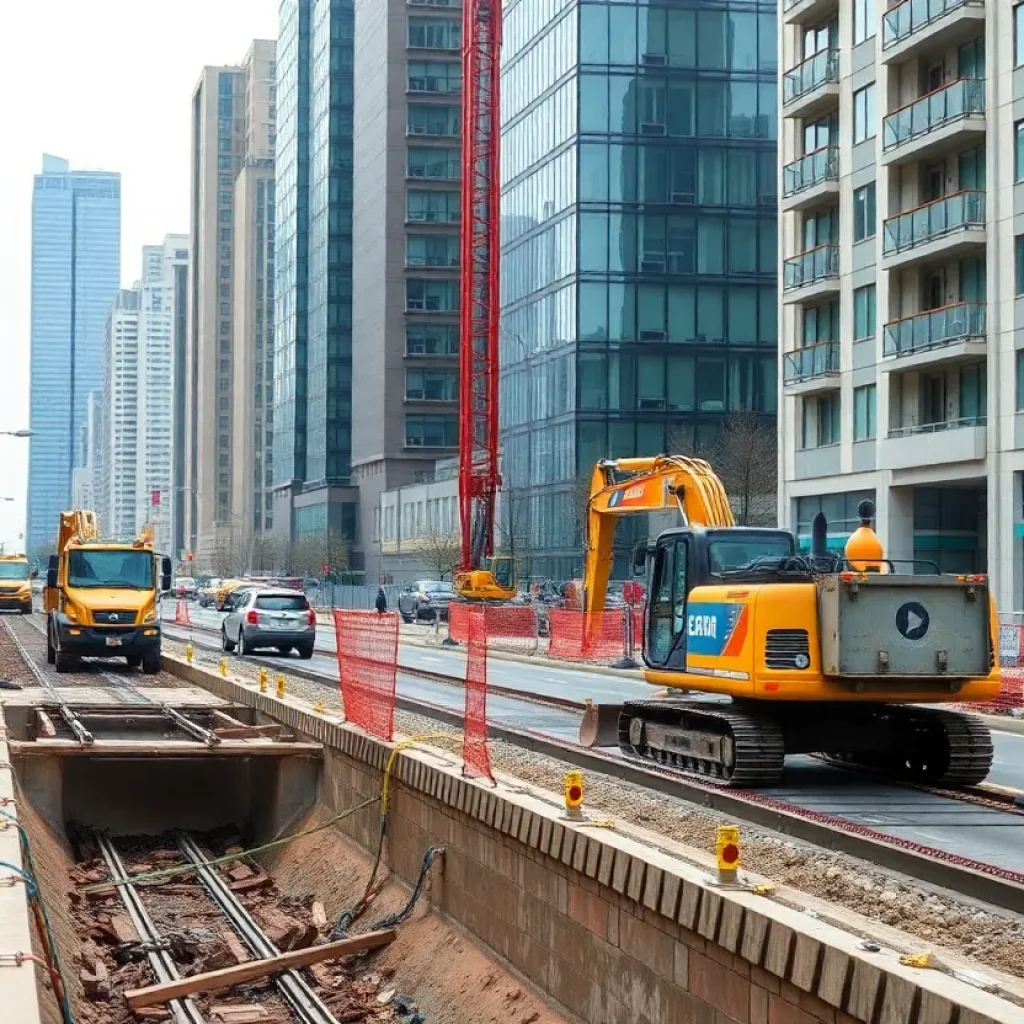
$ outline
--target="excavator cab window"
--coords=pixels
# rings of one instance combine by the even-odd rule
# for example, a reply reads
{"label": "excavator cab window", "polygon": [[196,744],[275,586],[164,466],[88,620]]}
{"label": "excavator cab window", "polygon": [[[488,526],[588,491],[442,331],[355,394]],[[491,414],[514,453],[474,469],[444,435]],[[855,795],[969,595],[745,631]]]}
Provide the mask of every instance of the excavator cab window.
{"label": "excavator cab window", "polygon": [[689,538],[675,536],[660,542],[655,553],[648,614],[646,661],[652,665],[685,669],[686,657],[686,610],[688,587]]}
{"label": "excavator cab window", "polygon": [[492,573],[498,586],[504,589],[514,589],[515,585],[515,566],[513,557],[495,557],[491,559]]}

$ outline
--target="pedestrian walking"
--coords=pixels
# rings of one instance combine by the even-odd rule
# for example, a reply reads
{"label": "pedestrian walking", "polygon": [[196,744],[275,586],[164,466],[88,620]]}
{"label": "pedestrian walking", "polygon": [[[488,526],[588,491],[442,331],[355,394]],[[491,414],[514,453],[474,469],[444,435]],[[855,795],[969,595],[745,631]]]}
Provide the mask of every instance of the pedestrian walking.
{"label": "pedestrian walking", "polygon": [[383,587],[380,587],[375,602],[375,607],[379,614],[384,614],[387,610],[388,604],[386,595]]}

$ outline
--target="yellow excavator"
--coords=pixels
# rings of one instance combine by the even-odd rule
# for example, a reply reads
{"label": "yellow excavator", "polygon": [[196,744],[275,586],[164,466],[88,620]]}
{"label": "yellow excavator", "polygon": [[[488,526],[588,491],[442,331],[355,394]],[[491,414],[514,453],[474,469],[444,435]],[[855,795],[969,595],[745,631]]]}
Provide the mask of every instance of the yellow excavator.
{"label": "yellow excavator", "polygon": [[585,611],[603,610],[611,567],[615,521],[621,516],[676,507],[685,525],[666,531],[634,556],[634,568],[649,575],[643,649],[646,681],[667,691],[665,697],[616,705],[591,705],[584,717],[580,742],[594,746],[617,744],[624,755],[724,786],[766,786],[779,781],[787,754],[818,753],[832,761],[877,771],[891,778],[959,786],[979,784],[990,770],[994,750],[989,730],[978,716],[926,705],[991,701],[1000,691],[997,614],[985,575],[944,575],[932,564],[887,560],[872,526],[874,503],[864,500],[858,510],[861,522],[840,556],[826,550],[827,522],[820,512],[814,520],[810,554],[800,553],[795,535],[779,528],[737,527],[724,486],[707,462],[678,456],[603,460],[594,469],[587,518],[583,603]]}
{"label": "yellow excavator", "polygon": [[50,556],[44,593],[44,609],[47,614],[47,657],[58,673],[74,671],[81,657],[124,657],[131,668],[140,666],[147,675],[160,672],[161,636],[158,609],[159,593],[170,590],[171,559],[155,555],[151,534],[147,531],[131,541],[101,539],[95,512],[74,509],[60,514],[57,553]]}

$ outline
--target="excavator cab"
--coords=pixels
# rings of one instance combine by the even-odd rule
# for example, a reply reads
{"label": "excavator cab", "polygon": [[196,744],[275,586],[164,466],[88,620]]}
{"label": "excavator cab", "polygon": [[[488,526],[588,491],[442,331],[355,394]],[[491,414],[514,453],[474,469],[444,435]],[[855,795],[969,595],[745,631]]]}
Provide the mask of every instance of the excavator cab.
{"label": "excavator cab", "polygon": [[796,555],[795,537],[786,530],[734,527],[710,529],[687,527],[669,530],[660,535],[653,552],[648,593],[644,659],[651,668],[686,670],[687,634],[700,633],[694,640],[708,646],[726,639],[729,623],[718,623],[717,606],[701,605],[700,622],[690,623],[688,617],[688,597],[693,587],[702,586],[779,582],[779,562]]}
{"label": "excavator cab", "polygon": [[489,561],[490,567],[457,572],[455,576],[455,589],[460,598],[467,600],[498,601],[508,601],[516,596],[517,585],[515,559],[510,556],[494,556]]}

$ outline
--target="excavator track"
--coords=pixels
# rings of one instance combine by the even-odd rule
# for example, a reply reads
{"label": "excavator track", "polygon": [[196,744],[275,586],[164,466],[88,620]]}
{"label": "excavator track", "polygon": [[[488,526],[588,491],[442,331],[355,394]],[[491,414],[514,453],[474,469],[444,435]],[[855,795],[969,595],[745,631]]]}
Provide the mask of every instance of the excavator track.
{"label": "excavator track", "polygon": [[994,753],[991,734],[987,725],[977,716],[936,708],[887,705],[877,709],[877,721],[889,729],[896,729],[903,741],[901,747],[885,753],[848,751],[823,754],[826,760],[848,767],[861,767],[899,781],[912,781],[947,787],[972,786],[984,781],[990,771]]}
{"label": "excavator track", "polygon": [[668,767],[681,774],[724,787],[766,786],[778,781],[784,765],[785,747],[783,730],[773,718],[751,713],[732,705],[716,705],[694,702],[639,701],[624,703],[619,718],[619,746],[624,755],[632,759]]}

